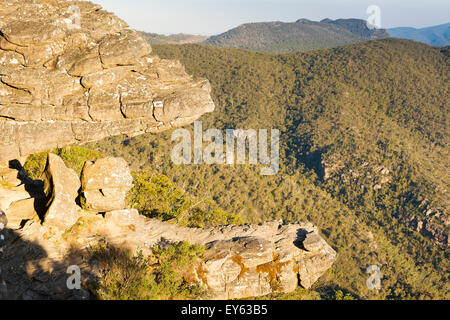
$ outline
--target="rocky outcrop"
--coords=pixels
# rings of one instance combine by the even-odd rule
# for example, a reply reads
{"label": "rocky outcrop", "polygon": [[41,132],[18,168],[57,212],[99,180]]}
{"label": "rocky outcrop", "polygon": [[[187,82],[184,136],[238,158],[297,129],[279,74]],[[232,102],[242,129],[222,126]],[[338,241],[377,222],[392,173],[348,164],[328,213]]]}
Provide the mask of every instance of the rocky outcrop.
{"label": "rocky outcrop", "polygon": [[[48,159],[44,177],[45,194],[49,197],[49,207],[42,222],[24,216],[19,226],[8,226],[9,242],[2,265],[7,272],[4,276],[7,282],[9,299],[89,299],[89,293],[85,290],[69,290],[66,285],[68,267],[75,264],[81,268],[84,282],[89,280],[99,272],[89,259],[88,249],[103,244],[128,249],[151,256],[154,246],[182,241],[206,246],[204,257],[193,265],[185,275],[186,282],[198,284],[207,289],[212,299],[228,299],[252,297],[277,292],[291,292],[300,285],[309,289],[336,260],[336,253],[321,237],[316,227],[309,223],[285,224],[278,222],[269,222],[258,225],[231,225],[204,229],[179,227],[173,224],[147,218],[134,209],[111,210],[103,215],[83,210],[74,202],[81,184],[85,187],[93,186],[93,190],[107,186],[131,186],[129,171],[122,159],[107,158],[86,164],[82,184],[73,171],[68,169],[57,155],[51,154]],[[89,168],[96,168],[92,173]]]}
{"label": "rocky outcrop", "polygon": [[108,158],[100,159],[94,162],[87,162],[84,167],[81,176],[81,194],[83,206],[85,209],[96,212],[104,212],[125,209],[126,205],[125,201],[127,193],[133,186],[133,178],[130,172],[129,166],[125,160],[121,158],[114,158],[110,157]]}
{"label": "rocky outcrop", "polygon": [[[378,191],[388,188],[394,177],[394,173],[383,165],[376,165],[365,162],[358,166],[351,168],[347,166],[337,155],[333,154],[326,159],[322,159],[321,164],[322,174],[323,180],[335,179],[347,184],[354,183],[363,176],[366,180],[366,183],[360,185],[362,191],[371,190]],[[420,214],[414,214],[407,216],[397,216],[400,222],[405,224],[411,230],[418,232],[423,236],[431,240],[437,245],[441,247],[446,247],[449,245],[450,231],[449,229],[450,219],[445,206],[437,208],[433,207],[428,199],[423,199],[418,207]],[[418,198],[422,198],[419,194],[414,196]]]}
{"label": "rocky outcrop", "polygon": [[[190,229],[143,217],[136,210],[122,210],[108,213],[104,216],[84,213],[76,225],[66,233],[56,233],[48,226],[42,226],[30,220],[21,230],[15,230],[14,237],[22,240],[6,248],[5,268],[13,265],[17,268],[6,268],[9,272],[5,279],[17,279],[17,283],[8,283],[9,297],[13,299],[30,298],[56,298],[60,299],[90,297],[86,291],[73,292],[65,287],[66,271],[69,266],[75,264],[82,268],[83,280],[87,281],[98,272],[88,257],[87,249],[100,243],[150,254],[151,248],[161,243],[184,241],[199,245],[206,245],[205,257],[193,266],[185,276],[187,282],[201,284],[209,291],[211,299],[228,299],[260,296],[274,292],[291,292],[300,285],[308,289],[335,261],[336,253],[318,234],[317,228],[308,223],[302,223],[287,225],[277,222],[271,222],[258,225],[227,226],[204,229]],[[307,242],[312,246],[309,250],[304,247]]]}
{"label": "rocky outcrop", "polygon": [[40,221],[40,216],[43,212],[45,204],[44,193],[39,191],[35,182],[25,178],[23,170],[14,169],[14,162],[10,168],[10,164],[4,164],[0,163],[0,210],[3,210],[8,217],[10,228],[18,228],[27,220]]}
{"label": "rocky outcrop", "polygon": [[62,159],[55,154],[49,153],[45,170],[43,174],[44,190],[48,200],[47,206],[48,208],[44,217],[44,224],[64,230],[74,225],[79,217],[80,208],[77,206],[75,201],[78,196],[78,192],[80,188],[80,180],[74,170],[67,168]]}
{"label": "rocky outcrop", "polygon": [[[336,254],[332,248],[310,227],[305,229],[300,225],[290,225],[284,226],[278,223],[268,223],[279,229],[279,234],[267,234],[268,238],[250,236],[240,237],[238,235],[230,240],[215,241],[207,244],[207,249],[204,258],[188,277],[190,281],[200,283],[210,291],[215,299],[236,299],[266,295],[275,292],[281,292],[288,293],[293,291],[300,285],[305,288],[310,288],[331,266],[335,260]],[[309,251],[303,244],[308,241],[313,246]]]}
{"label": "rocky outcrop", "polygon": [[136,135],[149,132],[154,133],[193,122],[203,114],[214,110],[214,104],[210,96],[210,83],[206,80],[195,80],[185,72],[184,67],[177,61],[163,60],[152,54],[150,46],[138,32],[128,29],[126,23],[112,14],[89,2],[53,0],[8,0],[0,2],[0,132],[0,162],[10,160],[49,149],[98,140],[119,134]]}
{"label": "rocky outcrop", "polygon": [[442,247],[446,248],[449,244],[450,233],[448,220],[441,219],[439,213],[438,216],[433,216],[427,215],[423,217],[414,215],[408,218],[401,218],[409,227],[411,229],[418,232],[424,236],[433,240],[433,242]]}
{"label": "rocky outcrop", "polygon": [[[194,267],[186,276],[187,280],[195,283],[199,283],[209,289],[214,299],[232,299],[259,296],[274,292],[291,292],[299,285],[306,288],[310,288],[326,270],[330,269],[336,258],[336,253],[320,236],[316,227],[309,223],[301,223],[285,225],[280,222],[269,222],[258,225],[225,226],[203,229],[186,228],[143,217],[135,210],[122,210],[106,214],[103,221],[109,230],[115,230],[108,238],[111,244],[118,245],[126,242],[129,247],[135,250],[153,247],[162,241],[169,242],[186,241],[193,244],[206,245],[207,249],[202,262]],[[76,239],[84,237],[79,229],[80,234]]]}

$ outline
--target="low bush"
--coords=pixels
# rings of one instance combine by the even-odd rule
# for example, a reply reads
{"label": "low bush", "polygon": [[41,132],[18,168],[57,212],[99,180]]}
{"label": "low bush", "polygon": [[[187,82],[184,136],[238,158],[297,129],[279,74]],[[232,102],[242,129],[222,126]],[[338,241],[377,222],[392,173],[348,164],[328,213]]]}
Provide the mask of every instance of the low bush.
{"label": "low bush", "polygon": [[[52,150],[51,153],[56,154],[61,157],[67,167],[74,169],[77,174],[80,175],[84,165],[85,161],[93,161],[98,159],[104,157],[104,155],[97,151],[78,146],[74,146],[72,147]],[[43,172],[45,168],[48,152],[43,152],[41,153],[33,154],[28,157],[24,167],[26,174],[31,178],[35,180],[40,179]]]}
{"label": "low bush", "polygon": [[134,255],[127,249],[113,247],[105,245],[92,249],[90,255],[92,259],[98,262],[100,269],[100,274],[94,282],[90,284],[90,290],[97,299],[108,300],[169,300],[198,299],[206,297],[206,292],[197,285],[187,283],[183,277],[191,265],[203,255],[204,247],[191,245],[185,242],[179,242],[163,248],[158,247],[154,248],[152,256],[146,257],[140,252]]}
{"label": "low bush", "polygon": [[207,198],[197,198],[191,197],[182,190],[177,187],[167,176],[160,174],[155,174],[147,170],[134,172],[134,186],[128,196],[128,204],[147,217],[160,219],[166,221],[173,221],[182,226],[193,227],[206,227],[231,224],[240,224],[244,222],[241,217],[237,215],[227,213],[218,207],[216,203],[212,200]]}

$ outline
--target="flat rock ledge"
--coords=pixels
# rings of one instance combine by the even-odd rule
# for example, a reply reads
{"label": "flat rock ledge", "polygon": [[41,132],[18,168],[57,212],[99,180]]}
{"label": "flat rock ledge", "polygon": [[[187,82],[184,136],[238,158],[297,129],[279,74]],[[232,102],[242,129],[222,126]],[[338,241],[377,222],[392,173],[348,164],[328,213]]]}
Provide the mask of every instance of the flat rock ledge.
{"label": "flat rock ledge", "polygon": [[[66,271],[69,266],[75,264],[81,267],[84,279],[90,279],[95,272],[96,266],[85,260],[87,256],[87,249],[100,243],[149,254],[154,246],[181,241],[207,246],[203,258],[192,265],[185,278],[188,282],[199,284],[209,291],[211,299],[230,299],[254,297],[277,292],[292,293],[299,285],[308,289],[330,268],[336,259],[336,252],[326,243],[311,223],[301,223],[285,225],[279,222],[269,222],[258,225],[225,226],[206,229],[183,228],[172,224],[144,217],[135,210],[117,210],[103,215],[84,214],[72,228],[62,234],[50,226],[45,226],[33,221],[27,222],[23,228],[14,231],[10,230],[10,238],[5,250],[6,271],[5,278],[17,280],[8,284],[10,298],[18,299],[28,298],[33,299],[78,299],[90,297],[87,292],[73,292],[64,287],[67,276]],[[42,278],[48,278],[50,282],[43,283]]]}
{"label": "flat rock ledge", "polygon": [[[276,292],[292,293],[299,285],[309,289],[332,265],[336,259],[336,253],[320,235],[316,227],[309,223],[284,224],[280,222],[269,222],[258,225],[233,225],[202,229],[198,228],[185,228],[169,223],[147,218],[134,209],[123,209],[100,213],[84,210],[76,204],[77,191],[85,188],[95,190],[111,186],[129,189],[131,185],[128,167],[121,158],[108,158],[86,163],[81,183],[73,170],[67,168],[58,156],[49,154],[42,182],[28,179],[18,163],[0,164],[0,214],[5,213],[8,223],[4,232],[6,236],[1,266],[8,289],[6,299],[89,299],[89,292],[85,290],[68,290],[66,283],[68,277],[67,268],[75,264],[81,268],[84,282],[100,274],[98,268],[90,258],[89,249],[100,245],[128,249],[134,253],[141,252],[145,255],[151,255],[154,247],[182,241],[207,247],[203,258],[192,264],[184,276],[188,283],[197,284],[208,290],[211,299],[231,299],[261,296]],[[104,169],[91,173],[89,169],[96,166]]]}

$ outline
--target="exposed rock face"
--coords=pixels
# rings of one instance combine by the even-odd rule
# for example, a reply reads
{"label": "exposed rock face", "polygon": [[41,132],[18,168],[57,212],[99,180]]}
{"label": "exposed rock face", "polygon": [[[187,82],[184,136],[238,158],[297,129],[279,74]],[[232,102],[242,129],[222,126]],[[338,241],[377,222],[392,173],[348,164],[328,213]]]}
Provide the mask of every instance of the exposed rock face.
{"label": "exposed rock face", "polygon": [[[98,273],[88,259],[88,249],[105,242],[112,246],[129,248],[134,252],[141,251],[145,254],[152,254],[152,248],[162,243],[170,243],[182,241],[206,246],[204,258],[193,265],[185,276],[186,281],[202,285],[210,292],[213,299],[229,299],[259,296],[274,292],[291,292],[299,285],[308,288],[332,265],[336,258],[336,253],[320,236],[317,229],[311,223],[301,223],[285,225],[279,222],[270,222],[259,225],[224,226],[204,229],[186,228],[144,217],[136,210],[116,210],[107,212],[104,216],[85,211],[76,205],[75,200],[81,187],[96,191],[113,186],[129,189],[133,183],[126,161],[116,158],[107,158],[87,163],[84,168],[82,184],[74,171],[67,168],[57,155],[49,154],[43,178],[44,182],[43,188],[49,200],[43,224],[34,216],[26,214],[38,199],[32,196],[38,192],[29,193],[27,198],[12,203],[7,209],[7,217],[16,219],[19,226],[8,225],[11,240],[5,252],[4,269],[8,271],[5,276],[8,284],[8,299],[43,299],[47,298],[68,299],[82,299],[90,297],[87,291],[74,291],[66,288],[67,268],[73,264],[82,268],[84,282]],[[8,215],[9,209],[16,215]],[[105,202],[93,203],[104,206]],[[0,195],[5,190],[0,186]],[[17,219],[18,212],[24,213]],[[31,188],[28,183],[24,188]]]}
{"label": "exposed rock face", "polygon": [[16,229],[20,228],[23,222],[28,221],[33,221],[40,222],[38,205],[40,205],[39,201],[33,198],[28,198],[30,199],[19,200],[12,203],[8,208],[5,213],[9,218],[9,227]]}
{"label": "exposed rock face", "polygon": [[203,260],[185,276],[188,281],[201,284],[208,289],[214,299],[233,299],[259,296],[275,292],[292,292],[300,285],[306,288],[310,288],[326,270],[330,269],[336,258],[336,252],[320,237],[316,228],[311,223],[303,223],[284,225],[278,222],[270,222],[260,225],[228,226],[204,229],[195,229],[183,228],[156,220],[151,220],[139,215],[136,210],[123,210],[106,214],[105,219],[108,230],[115,230],[108,239],[113,244],[119,245],[125,243],[136,250],[150,248],[157,244],[162,240],[170,242],[185,241],[193,244],[206,245],[207,249]]}
{"label": "exposed rock face", "polygon": [[22,182],[19,177],[19,173],[17,170],[11,169],[7,163],[0,163],[0,186],[7,188],[13,188],[18,186],[22,184]]}
{"label": "exposed rock face", "polygon": [[84,167],[81,176],[82,196],[84,199],[84,208],[91,211],[100,212],[105,212],[123,209],[126,207],[125,199],[127,192],[133,187],[133,178],[130,172],[129,166],[125,160],[121,158],[114,158],[110,157],[108,158],[100,159],[95,162],[87,162]]}
{"label": "exposed rock face", "polygon": [[17,186],[8,188],[2,188],[0,195],[0,209],[6,211],[11,205],[13,203],[21,200],[28,199],[31,197],[28,191],[26,190],[24,185],[19,185],[21,186]]}
{"label": "exposed rock face", "polygon": [[[322,159],[321,163],[323,178],[324,180],[333,179],[338,179],[344,183],[351,183],[358,178],[363,176],[371,183],[365,184],[361,184],[361,189],[366,190],[371,189],[375,191],[382,190],[388,187],[394,178],[393,172],[382,165],[376,165],[366,162],[359,166],[351,168],[347,166],[338,156],[333,155],[326,159]],[[450,231],[448,226],[450,219],[446,209],[442,207],[438,208],[434,208],[426,198],[418,207],[423,215],[399,216],[399,220],[411,229],[432,240],[437,245],[444,248],[449,245]]]}
{"label": "exposed rock face", "polygon": [[54,154],[49,153],[45,170],[43,174],[44,188],[44,192],[49,200],[47,205],[48,209],[45,214],[44,219],[44,224],[65,230],[75,224],[79,217],[80,208],[76,205],[75,201],[78,196],[78,192],[80,188],[80,182],[79,178],[73,169],[68,169],[61,158]]}
{"label": "exposed rock face", "polygon": [[436,222],[436,220],[442,223],[438,218],[432,217],[421,217],[413,216],[408,219],[405,218],[401,219],[408,224],[409,228],[418,232],[426,237],[431,238],[437,245],[446,248],[449,244],[450,233],[447,226],[444,221],[444,226]]}
{"label": "exposed rock face", "polygon": [[32,181],[28,181],[29,185],[24,183],[24,173],[14,168],[10,168],[10,164],[0,164],[0,210],[3,210],[9,221],[9,228],[18,229],[24,221],[30,220],[39,221],[39,216],[42,212],[44,203],[43,194],[36,191]]}
{"label": "exposed rock face", "polygon": [[210,83],[206,80],[193,80],[178,61],[163,60],[152,54],[150,46],[138,32],[126,28],[127,24],[112,14],[89,2],[53,0],[8,0],[0,2],[0,132],[0,161],[6,161],[54,148],[98,140],[120,134],[136,135],[148,132],[153,133],[194,122],[203,114],[214,110],[214,104],[210,96]]}
{"label": "exposed rock face", "polygon": [[[121,210],[108,213],[104,216],[84,213],[72,231],[63,235],[49,231],[49,227],[29,222],[21,229],[15,231],[14,237],[22,239],[6,249],[6,267],[13,265],[17,268],[6,268],[9,272],[5,279],[16,279],[16,283],[8,283],[10,299],[28,298],[32,299],[53,298],[63,299],[72,298],[80,299],[86,296],[86,291],[76,292],[65,287],[66,271],[68,266],[75,264],[82,268],[83,281],[89,280],[92,275],[97,273],[92,263],[85,259],[88,255],[86,249],[101,242],[118,247],[127,247],[135,251],[140,249],[145,254],[150,253],[152,247],[161,243],[184,241],[207,247],[203,260],[192,266],[191,270],[185,275],[187,281],[203,285],[211,294],[211,299],[227,299],[259,296],[274,292],[290,292],[296,289],[298,285],[308,288],[332,265],[336,258],[336,252],[319,236],[315,227],[308,223],[284,225],[274,221],[260,225],[227,226],[204,229],[189,229],[143,217],[135,210]],[[312,252],[305,249],[306,242],[311,246]]]}
{"label": "exposed rock face", "polygon": [[[310,288],[326,270],[330,268],[334,261],[336,254],[332,248],[314,231],[303,229],[293,225],[283,226],[275,222],[274,227],[279,227],[279,234],[275,235],[268,234],[269,238],[255,237],[239,237],[228,240],[219,241],[208,244],[204,260],[193,272],[194,281],[199,282],[211,291],[215,299],[231,299],[251,297],[264,295],[274,292],[281,292],[288,293],[294,291],[300,283],[304,288]],[[305,249],[304,243],[308,241],[311,250]]]}

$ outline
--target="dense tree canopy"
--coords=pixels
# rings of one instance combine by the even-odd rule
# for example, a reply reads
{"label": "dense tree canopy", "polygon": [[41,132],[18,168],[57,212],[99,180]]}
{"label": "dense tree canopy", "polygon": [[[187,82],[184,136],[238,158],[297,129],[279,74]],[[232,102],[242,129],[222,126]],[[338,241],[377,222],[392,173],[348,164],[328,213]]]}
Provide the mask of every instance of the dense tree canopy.
{"label": "dense tree canopy", "polygon": [[[179,59],[193,75],[211,80],[216,111],[202,118],[204,128],[281,129],[281,172],[274,176],[260,176],[258,166],[195,165],[177,166],[170,161],[170,132],[157,136],[148,135],[132,138],[118,137],[89,146],[104,153],[124,156],[136,169],[166,175],[181,189],[193,196],[210,198],[224,211],[242,216],[246,222],[254,223],[274,219],[283,219],[287,222],[309,220],[319,227],[323,235],[339,254],[337,264],[309,291],[274,298],[322,297],[327,298],[351,297],[365,298],[449,298],[449,246],[439,247],[427,236],[413,230],[409,223],[415,219],[430,219],[448,233],[448,227],[442,222],[448,215],[448,145],[449,141],[448,96],[449,61],[447,51],[410,41],[386,39],[331,49],[281,55],[258,53],[237,49],[228,49],[197,45],[168,45],[154,46],[154,51],[163,58]],[[382,288],[379,292],[367,290],[365,268],[372,263],[382,267]],[[439,211],[440,215],[427,217],[423,203]]]}

